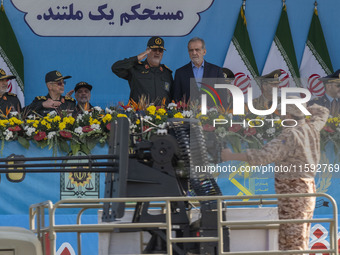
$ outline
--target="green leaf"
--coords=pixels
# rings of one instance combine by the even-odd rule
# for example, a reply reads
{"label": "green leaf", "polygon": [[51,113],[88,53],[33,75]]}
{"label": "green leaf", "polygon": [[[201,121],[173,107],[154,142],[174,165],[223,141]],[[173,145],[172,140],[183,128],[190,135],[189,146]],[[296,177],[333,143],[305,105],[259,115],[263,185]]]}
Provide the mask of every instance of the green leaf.
{"label": "green leaf", "polygon": [[90,151],[86,144],[82,144],[80,145],[81,151],[82,151],[86,154],[90,154]]}
{"label": "green leaf", "polygon": [[26,139],[20,136],[18,136],[18,141],[25,149],[29,149],[30,145],[29,141]]}
{"label": "green leaf", "polygon": [[61,151],[68,153],[70,150],[70,148],[68,144],[65,140],[59,140],[58,144]]}
{"label": "green leaf", "polygon": [[96,140],[98,139],[90,139],[88,140],[87,140],[86,144],[89,150],[91,151],[96,145],[98,141]]}
{"label": "green leaf", "polygon": [[73,142],[71,142],[71,145],[72,155],[76,155],[76,154],[80,149],[81,148],[80,144]]}

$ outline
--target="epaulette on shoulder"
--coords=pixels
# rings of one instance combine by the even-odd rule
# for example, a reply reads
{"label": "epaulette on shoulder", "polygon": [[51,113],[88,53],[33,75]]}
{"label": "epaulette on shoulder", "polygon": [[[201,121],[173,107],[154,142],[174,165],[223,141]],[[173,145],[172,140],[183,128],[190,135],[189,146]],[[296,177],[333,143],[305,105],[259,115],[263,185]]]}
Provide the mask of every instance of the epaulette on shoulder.
{"label": "epaulette on shoulder", "polygon": [[67,96],[66,95],[65,100],[74,101],[75,101],[75,99],[71,97]]}
{"label": "epaulette on shoulder", "polygon": [[163,66],[171,72],[173,71],[170,69],[170,68],[163,64]]}
{"label": "epaulette on shoulder", "polygon": [[44,96],[37,96],[36,99],[39,100],[46,100],[48,99]]}
{"label": "epaulette on shoulder", "polygon": [[11,96],[17,97],[17,95],[13,93],[9,92],[8,91],[8,95]]}

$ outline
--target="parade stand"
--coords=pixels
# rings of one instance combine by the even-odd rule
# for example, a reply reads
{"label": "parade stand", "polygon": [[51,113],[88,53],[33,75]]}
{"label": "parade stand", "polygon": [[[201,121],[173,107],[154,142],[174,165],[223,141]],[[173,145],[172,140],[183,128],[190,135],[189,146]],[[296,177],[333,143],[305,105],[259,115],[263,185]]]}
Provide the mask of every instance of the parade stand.
{"label": "parade stand", "polygon": [[[29,151],[30,157],[12,153],[21,151],[18,144],[6,144],[3,152],[12,152],[1,159],[0,172],[3,178],[0,188],[4,194],[1,199],[5,205],[1,209],[3,226],[15,226],[30,229],[41,240],[43,254],[59,255],[66,251],[70,254],[115,254],[110,248],[112,241],[125,240],[118,246],[132,248],[136,246],[139,253],[183,254],[277,254],[277,230],[280,223],[294,223],[309,222],[327,231],[327,237],[323,236],[328,245],[324,247],[317,242],[319,249],[312,245],[313,252],[327,252],[337,255],[337,220],[338,214],[335,200],[329,195],[323,193],[278,195],[265,194],[243,195],[227,195],[230,190],[216,183],[215,179],[205,173],[190,178],[181,171],[171,174],[172,157],[176,151],[171,145],[177,140],[163,134],[155,137],[150,141],[139,145],[137,152],[130,156],[126,122],[113,127],[108,147],[96,147],[90,155],[57,156],[59,157],[44,156],[41,149],[32,147]],[[314,196],[326,206],[327,212],[310,220],[278,221],[275,204],[277,196]],[[180,146],[189,142],[182,126],[174,126],[174,137],[181,141]],[[195,155],[190,160],[205,160],[203,145],[198,151],[190,150]],[[197,139],[191,142],[204,145],[199,129],[194,129],[194,135]],[[189,195],[185,180],[189,180],[196,196]],[[132,234],[140,235],[132,245],[129,241]],[[185,158],[180,155],[179,159],[185,162]],[[3,251],[16,250],[9,247]],[[121,235],[127,236],[121,240]],[[236,181],[229,179],[232,183]],[[182,147],[187,150],[187,146]]]}

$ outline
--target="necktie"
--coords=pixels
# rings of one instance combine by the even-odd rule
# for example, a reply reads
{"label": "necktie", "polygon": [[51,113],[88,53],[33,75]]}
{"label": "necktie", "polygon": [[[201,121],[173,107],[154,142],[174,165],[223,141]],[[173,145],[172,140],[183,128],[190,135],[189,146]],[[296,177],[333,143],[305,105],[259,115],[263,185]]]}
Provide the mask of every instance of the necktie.
{"label": "necktie", "polygon": [[336,99],[332,99],[334,100],[331,103],[330,111],[330,115],[332,115],[334,117],[339,115],[339,105]]}

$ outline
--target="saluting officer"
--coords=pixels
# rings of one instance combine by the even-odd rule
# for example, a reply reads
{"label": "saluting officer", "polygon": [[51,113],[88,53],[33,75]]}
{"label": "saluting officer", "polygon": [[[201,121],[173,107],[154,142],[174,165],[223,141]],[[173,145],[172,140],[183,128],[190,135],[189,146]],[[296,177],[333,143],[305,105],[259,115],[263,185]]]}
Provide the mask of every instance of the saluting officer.
{"label": "saluting officer", "polygon": [[7,116],[8,112],[19,111],[21,110],[21,105],[19,100],[16,94],[11,93],[7,92],[8,86],[8,81],[17,77],[13,75],[6,75],[6,72],[2,69],[0,69],[0,115],[3,117]]}
{"label": "saluting officer", "polygon": [[45,79],[46,85],[48,89],[48,94],[45,96],[39,96],[35,98],[31,104],[27,107],[29,112],[41,116],[46,116],[49,112],[54,111],[59,112],[63,110],[73,111],[76,106],[75,100],[68,96],[61,96],[64,92],[64,87],[66,82],[63,80],[71,78],[71,76],[64,76],[58,71],[51,71],[46,74]]}
{"label": "saluting officer", "polygon": [[[173,84],[172,72],[168,67],[161,63],[164,50],[164,40],[160,37],[155,37],[149,38],[146,51],[145,51],[137,56],[132,57],[121,60],[114,63],[111,68],[113,73],[114,73],[119,77],[128,80],[130,88],[130,98],[138,103],[143,95],[151,103],[160,104],[165,97],[167,103],[170,101],[170,91]],[[142,60],[146,58],[143,62]]]}

